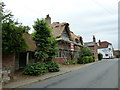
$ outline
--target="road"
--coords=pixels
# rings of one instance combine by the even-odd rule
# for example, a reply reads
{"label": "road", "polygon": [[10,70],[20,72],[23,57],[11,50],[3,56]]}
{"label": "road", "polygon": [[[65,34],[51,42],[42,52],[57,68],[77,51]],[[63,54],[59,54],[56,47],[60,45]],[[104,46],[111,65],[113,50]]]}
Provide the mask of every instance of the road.
{"label": "road", "polygon": [[24,87],[25,88],[118,88],[118,59],[107,59],[102,61],[88,66],[80,69],[78,70],[73,71],[62,75],[51,78],[44,81],[39,82],[31,84],[31,85]]}

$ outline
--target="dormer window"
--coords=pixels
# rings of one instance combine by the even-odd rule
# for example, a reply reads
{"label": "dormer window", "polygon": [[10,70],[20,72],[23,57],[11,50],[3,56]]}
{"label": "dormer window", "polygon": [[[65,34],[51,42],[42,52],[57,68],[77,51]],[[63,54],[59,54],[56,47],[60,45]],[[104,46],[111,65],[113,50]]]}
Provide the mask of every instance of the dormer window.
{"label": "dormer window", "polygon": [[74,40],[76,41],[74,42],[79,43],[79,40],[77,39]]}

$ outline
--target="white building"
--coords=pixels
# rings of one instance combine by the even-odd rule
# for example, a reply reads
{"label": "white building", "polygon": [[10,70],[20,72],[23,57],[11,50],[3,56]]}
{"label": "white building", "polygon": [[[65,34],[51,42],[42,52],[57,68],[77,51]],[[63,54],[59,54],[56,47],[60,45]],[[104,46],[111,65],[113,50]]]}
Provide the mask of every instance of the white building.
{"label": "white building", "polygon": [[98,46],[98,53],[101,53],[103,56],[103,58],[113,58],[114,57],[113,52],[114,50],[112,44],[106,41],[101,42],[99,39]]}

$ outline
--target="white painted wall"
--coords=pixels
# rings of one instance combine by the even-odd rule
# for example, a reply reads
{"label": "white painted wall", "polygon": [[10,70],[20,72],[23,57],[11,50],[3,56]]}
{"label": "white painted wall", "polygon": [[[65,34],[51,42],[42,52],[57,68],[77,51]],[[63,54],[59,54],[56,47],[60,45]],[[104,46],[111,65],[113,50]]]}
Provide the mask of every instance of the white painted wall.
{"label": "white painted wall", "polygon": [[109,44],[108,48],[102,48],[98,49],[98,53],[99,53],[103,54],[103,58],[110,58],[114,57],[113,53],[113,49],[112,45]]}

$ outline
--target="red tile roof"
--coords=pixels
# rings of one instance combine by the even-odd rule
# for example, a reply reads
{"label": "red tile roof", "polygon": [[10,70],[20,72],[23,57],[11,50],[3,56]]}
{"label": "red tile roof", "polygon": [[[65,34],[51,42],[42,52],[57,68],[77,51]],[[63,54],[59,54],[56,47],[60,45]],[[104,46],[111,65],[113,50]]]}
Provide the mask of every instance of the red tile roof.
{"label": "red tile roof", "polygon": [[112,44],[106,41],[104,41],[99,43],[101,44],[97,47],[100,48],[107,48],[109,44],[110,45]]}

